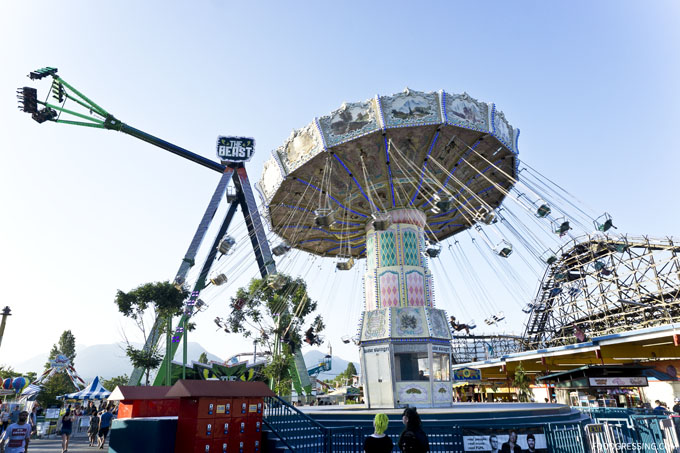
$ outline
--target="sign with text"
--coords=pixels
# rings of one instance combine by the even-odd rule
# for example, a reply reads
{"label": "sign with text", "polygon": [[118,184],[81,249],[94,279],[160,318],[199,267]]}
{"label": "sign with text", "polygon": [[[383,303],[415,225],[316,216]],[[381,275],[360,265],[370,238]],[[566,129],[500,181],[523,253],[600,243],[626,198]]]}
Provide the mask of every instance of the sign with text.
{"label": "sign with text", "polygon": [[242,162],[246,162],[251,159],[254,152],[254,142],[255,144],[254,138],[225,136],[219,136],[217,140],[217,155],[220,160],[224,162],[233,162],[237,163]]}
{"label": "sign with text", "polygon": [[648,386],[648,382],[646,377],[590,377],[589,380],[590,386],[597,387],[607,387],[630,386],[640,387],[643,386]]}
{"label": "sign with text", "polygon": [[481,369],[467,368],[468,367],[459,369],[453,371],[453,379],[457,381],[481,381]]}
{"label": "sign with text", "polygon": [[463,448],[464,452],[484,452],[499,453],[508,452],[547,453],[548,451],[546,438],[542,427],[529,427],[513,429],[481,428],[466,427],[462,429],[463,439]]}

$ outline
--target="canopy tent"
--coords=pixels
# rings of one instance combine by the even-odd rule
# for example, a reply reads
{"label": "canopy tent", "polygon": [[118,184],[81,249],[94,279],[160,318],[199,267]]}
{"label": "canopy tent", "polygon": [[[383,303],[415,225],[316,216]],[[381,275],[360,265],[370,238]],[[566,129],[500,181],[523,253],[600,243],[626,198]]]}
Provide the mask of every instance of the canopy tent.
{"label": "canopy tent", "polygon": [[106,399],[110,396],[111,392],[106,389],[101,385],[99,377],[95,377],[93,381],[81,391],[63,395],[57,396],[57,399],[63,399],[70,400],[68,399],[83,400],[99,400]]}

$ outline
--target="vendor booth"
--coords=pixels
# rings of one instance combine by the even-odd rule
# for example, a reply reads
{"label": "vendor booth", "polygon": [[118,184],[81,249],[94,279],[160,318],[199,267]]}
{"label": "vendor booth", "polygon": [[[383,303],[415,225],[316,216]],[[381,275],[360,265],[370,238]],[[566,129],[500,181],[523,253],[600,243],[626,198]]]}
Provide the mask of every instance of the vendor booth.
{"label": "vendor booth", "polygon": [[541,377],[536,380],[543,383],[554,384],[558,403],[581,407],[637,407],[642,402],[640,388],[649,386],[645,372],[650,368],[636,365],[619,366],[611,365],[590,365]]}

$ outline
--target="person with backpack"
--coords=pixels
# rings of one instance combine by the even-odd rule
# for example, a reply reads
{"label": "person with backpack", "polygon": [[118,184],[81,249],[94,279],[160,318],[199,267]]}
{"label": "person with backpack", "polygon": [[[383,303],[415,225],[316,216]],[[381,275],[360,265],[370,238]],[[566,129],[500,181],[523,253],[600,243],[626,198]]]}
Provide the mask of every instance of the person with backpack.
{"label": "person with backpack", "polygon": [[424,453],[430,451],[428,438],[422,428],[422,423],[416,408],[411,407],[407,407],[402,414],[402,420],[405,427],[400,436],[398,444],[400,449],[403,453]]}

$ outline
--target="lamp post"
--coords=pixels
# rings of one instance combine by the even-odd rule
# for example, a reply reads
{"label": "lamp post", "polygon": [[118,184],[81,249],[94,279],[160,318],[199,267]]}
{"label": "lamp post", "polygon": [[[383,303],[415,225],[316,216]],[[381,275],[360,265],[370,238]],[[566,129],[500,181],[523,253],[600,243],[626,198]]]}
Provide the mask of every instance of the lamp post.
{"label": "lamp post", "polygon": [[11,315],[11,311],[9,307],[7,305],[1,312],[2,316],[2,320],[0,324],[0,345],[1,345],[4,334],[6,323],[7,317]]}

